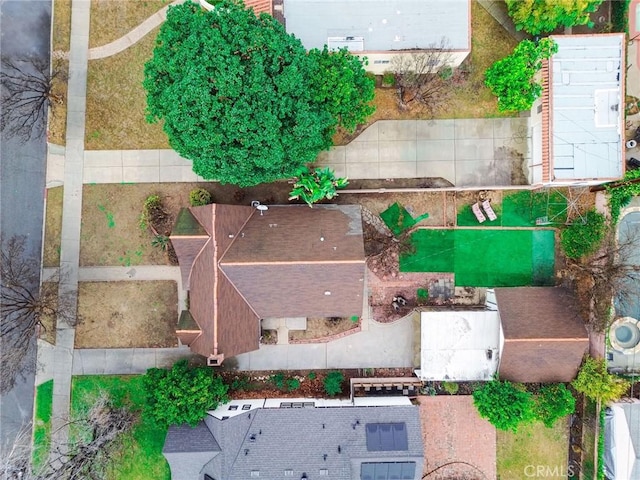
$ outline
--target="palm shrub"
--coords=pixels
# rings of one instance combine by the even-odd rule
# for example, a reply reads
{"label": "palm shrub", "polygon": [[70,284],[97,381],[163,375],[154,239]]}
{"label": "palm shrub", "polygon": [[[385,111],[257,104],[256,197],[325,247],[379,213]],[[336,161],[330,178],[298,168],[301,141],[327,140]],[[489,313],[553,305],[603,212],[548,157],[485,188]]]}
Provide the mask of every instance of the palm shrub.
{"label": "palm shrub", "polygon": [[525,389],[523,385],[497,379],[486,382],[473,392],[473,402],[481,417],[486,419],[498,429],[516,432],[519,425],[529,423],[536,419],[535,404],[532,394]]}
{"label": "palm shrub", "polygon": [[300,170],[293,188],[290,194],[289,200],[303,199],[311,208],[315,203],[325,199],[332,199],[338,195],[337,190],[347,186],[349,181],[345,178],[337,178],[334,172],[329,168],[318,168],[311,172],[306,166]]}
{"label": "palm shrub", "polygon": [[342,392],[342,383],[344,379],[344,375],[339,371],[331,371],[325,376],[324,380],[324,384],[325,392],[330,396],[335,396]]}
{"label": "palm shrub", "polygon": [[584,219],[584,223],[575,223],[565,228],[561,234],[561,244],[564,251],[568,258],[577,259],[592,254],[597,250],[605,236],[606,232],[606,224],[604,216],[593,209],[586,212]]}
{"label": "palm shrub", "polygon": [[551,429],[557,420],[575,412],[575,399],[572,393],[568,390],[564,384],[550,384],[542,387],[537,395],[535,407],[536,417],[547,427]]}
{"label": "palm shrub", "polygon": [[630,386],[630,382],[625,379],[612,374],[608,373],[605,359],[597,359],[587,356],[576,378],[572,383],[575,390],[593,400],[598,401],[606,405],[620,398],[626,393]]}
{"label": "palm shrub", "polygon": [[210,369],[206,367],[189,368],[187,360],[180,360],[169,369],[150,368],[143,378],[143,385],[146,395],[146,403],[144,413],[159,425],[165,426],[185,423],[194,426],[205,417],[208,410],[215,409],[219,404],[228,401],[228,387],[219,375],[213,375]]}

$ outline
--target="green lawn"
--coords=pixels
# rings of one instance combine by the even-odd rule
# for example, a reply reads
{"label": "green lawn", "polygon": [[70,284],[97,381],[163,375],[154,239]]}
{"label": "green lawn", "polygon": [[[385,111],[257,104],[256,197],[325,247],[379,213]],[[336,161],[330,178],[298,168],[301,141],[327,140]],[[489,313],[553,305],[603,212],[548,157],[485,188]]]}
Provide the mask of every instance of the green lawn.
{"label": "green lawn", "polygon": [[400,270],[404,272],[454,272],[456,285],[463,286],[485,286],[483,287],[542,285],[553,284],[555,239],[553,230],[507,230],[463,229],[420,229],[412,234],[411,241],[416,250],[412,253],[402,255],[400,259]]}
{"label": "green lawn", "polygon": [[[170,473],[168,465],[161,453],[167,429],[158,426],[141,416],[139,421],[130,434],[125,437],[123,442],[124,446],[119,454],[113,458],[108,478],[125,480],[170,479]],[[140,411],[145,401],[145,396],[142,384],[142,376],[133,375],[131,376],[79,376],[73,377],[72,388],[72,403],[71,408],[72,414],[78,414],[85,411],[92,406],[94,399],[102,392],[109,393],[116,405],[129,404],[133,410]]]}
{"label": "green lawn", "polygon": [[34,468],[36,471],[45,464],[49,454],[50,448],[51,422],[53,389],[53,380],[50,380],[36,387],[35,410],[35,417],[33,435],[33,446],[32,459]]}
{"label": "green lawn", "polygon": [[492,207],[498,218],[492,222],[488,221],[480,225],[471,209],[471,205],[465,205],[460,208],[457,215],[457,225],[478,227],[485,226],[522,227],[536,226],[536,218],[547,216],[553,224],[563,224],[566,220],[567,200],[556,190],[550,192],[544,191],[535,192],[527,190],[522,190],[515,193],[504,195],[501,204],[492,203]]}
{"label": "green lawn", "polygon": [[540,422],[528,425],[521,426],[516,434],[502,431],[497,431],[497,475],[500,480],[521,480],[525,478],[567,478],[569,473],[568,468],[568,422],[566,418],[556,422],[553,428],[547,428]]}

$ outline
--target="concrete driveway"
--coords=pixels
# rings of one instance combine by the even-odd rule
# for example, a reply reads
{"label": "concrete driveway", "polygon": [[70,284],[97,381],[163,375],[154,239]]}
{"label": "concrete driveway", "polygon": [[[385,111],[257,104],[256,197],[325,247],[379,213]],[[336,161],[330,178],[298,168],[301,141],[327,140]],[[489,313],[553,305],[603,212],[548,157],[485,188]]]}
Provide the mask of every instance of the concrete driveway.
{"label": "concrete driveway", "polygon": [[531,136],[527,118],[510,118],[426,120],[389,120],[379,121],[370,126],[348,145],[335,147],[319,155],[317,164],[333,168],[337,175],[360,179],[371,179],[441,177],[458,187],[522,185],[529,183],[527,167],[531,157]]}

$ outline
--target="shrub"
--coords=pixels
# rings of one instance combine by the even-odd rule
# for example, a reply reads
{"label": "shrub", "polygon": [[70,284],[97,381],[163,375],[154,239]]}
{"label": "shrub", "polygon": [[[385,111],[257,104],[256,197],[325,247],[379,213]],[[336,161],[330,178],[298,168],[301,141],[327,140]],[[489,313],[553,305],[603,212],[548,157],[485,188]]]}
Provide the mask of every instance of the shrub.
{"label": "shrub", "polygon": [[534,409],[535,405],[532,394],[526,391],[523,385],[495,379],[485,383],[473,392],[473,401],[481,417],[485,418],[498,429],[516,432],[520,424],[532,422],[536,417]]}
{"label": "shrub", "polygon": [[578,391],[594,401],[599,401],[606,405],[622,397],[630,387],[630,382],[620,377],[607,373],[606,360],[587,357],[584,362],[576,378],[571,385]]}
{"label": "shrub", "polygon": [[448,80],[452,78],[454,74],[454,71],[452,67],[448,65],[445,65],[438,73],[439,77],[443,80]]}
{"label": "shrub", "polygon": [[536,416],[547,428],[552,428],[556,421],[561,418],[574,413],[575,409],[575,399],[571,393],[564,384],[550,384],[542,387],[536,399],[536,403],[535,408]]}
{"label": "shrub", "polygon": [[270,380],[273,385],[280,390],[284,390],[285,386],[285,376],[283,372],[278,372],[272,376],[271,375]]}
{"label": "shrub", "polygon": [[382,84],[385,86],[394,86],[396,82],[395,75],[394,73],[390,72],[385,72],[383,75],[382,80]]}
{"label": "shrub", "polygon": [[159,195],[154,194],[149,196],[148,196],[143,204],[142,212],[139,219],[139,226],[141,230],[146,230],[153,214],[155,212],[162,210],[162,203]]}
{"label": "shrub", "polygon": [[151,242],[151,246],[159,248],[164,251],[168,250],[169,242],[169,237],[165,235],[155,235]]}
{"label": "shrub", "polygon": [[615,182],[606,186],[607,193],[609,194],[608,202],[611,214],[612,223],[616,224],[618,221],[621,209],[629,204],[634,196],[640,195],[640,183],[631,183],[631,181],[640,178],[640,169],[636,169],[627,171],[621,183]]}
{"label": "shrub", "polygon": [[606,233],[606,225],[604,216],[594,210],[589,210],[585,215],[585,223],[575,223],[565,228],[561,234],[561,244],[564,251],[568,258],[577,259],[589,255],[595,252],[601,243]]}
{"label": "shrub", "polygon": [[418,305],[423,305],[427,303],[428,299],[428,290],[423,288],[418,288],[416,292],[417,300]]}
{"label": "shrub", "polygon": [[365,77],[375,84],[376,80],[376,75],[372,72],[366,72],[365,75]]}
{"label": "shrub", "polygon": [[207,205],[212,203],[212,197],[210,193],[206,190],[202,188],[197,188],[190,191],[189,197],[190,205],[195,207],[196,206],[200,206]]}
{"label": "shrub", "polygon": [[219,404],[227,401],[228,386],[224,384],[220,376],[214,376],[209,368],[203,367],[190,368],[186,360],[181,360],[173,365],[172,369],[165,369],[153,368],[149,369],[143,378],[143,384],[146,394],[145,414],[158,424],[164,426],[187,423],[193,427],[205,417],[208,410],[215,409]]}
{"label": "shrub", "polygon": [[317,378],[317,374],[313,371],[312,371],[306,376],[311,380],[315,380]]}
{"label": "shrub", "polygon": [[300,380],[298,380],[298,379],[293,377],[286,380],[286,388],[288,392],[291,392],[296,390],[300,388],[301,384]]}
{"label": "shrub", "polygon": [[324,388],[326,393],[330,396],[335,396],[342,392],[342,383],[344,379],[343,373],[339,371],[331,371],[325,376],[324,381]]}
{"label": "shrub", "polygon": [[359,321],[360,317],[356,315],[354,315],[350,317],[351,322],[355,324],[357,324]]}
{"label": "shrub", "polygon": [[332,199],[338,196],[337,190],[347,186],[349,181],[345,178],[340,178],[336,177],[334,171],[329,168],[317,168],[312,172],[305,166],[298,174],[297,180],[290,194],[289,200],[303,199],[311,208],[315,203],[325,199]]}
{"label": "shrub", "polygon": [[445,382],[447,381],[443,382],[442,386],[445,391],[446,392],[451,395],[454,395],[458,393],[459,387],[458,383],[454,382]]}
{"label": "shrub", "polygon": [[550,58],[553,53],[557,52],[557,45],[552,39],[544,38],[538,44],[528,40],[523,40],[517,45],[512,54],[494,63],[485,73],[485,83],[498,99],[498,110],[503,111],[518,111],[529,110],[535,101],[542,93],[542,84],[535,79],[535,75],[542,67],[543,60]]}

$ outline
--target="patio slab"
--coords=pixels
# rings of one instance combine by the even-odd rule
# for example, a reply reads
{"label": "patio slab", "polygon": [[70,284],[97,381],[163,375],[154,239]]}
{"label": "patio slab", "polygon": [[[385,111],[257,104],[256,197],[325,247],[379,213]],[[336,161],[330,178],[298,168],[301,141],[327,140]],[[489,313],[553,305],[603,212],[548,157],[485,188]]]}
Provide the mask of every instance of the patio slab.
{"label": "patio slab", "polygon": [[[428,478],[435,480],[442,480],[454,478],[479,478],[496,479],[496,432],[494,427],[479,416],[473,404],[472,396],[456,396],[418,397],[423,436],[425,465],[423,475],[431,472],[437,468],[451,462],[457,462],[433,472]],[[480,476],[478,470],[483,473]]]}

